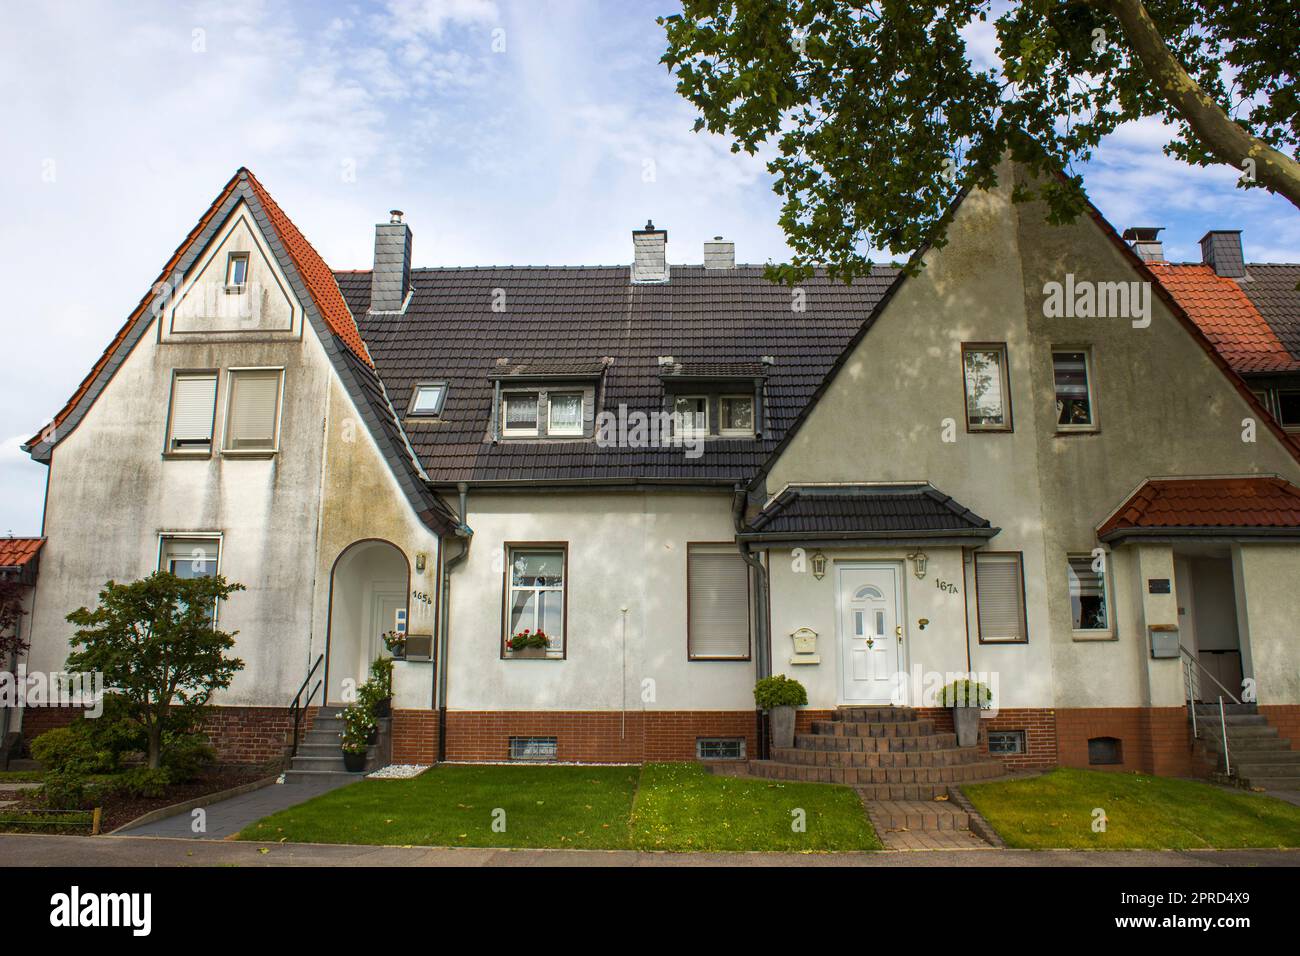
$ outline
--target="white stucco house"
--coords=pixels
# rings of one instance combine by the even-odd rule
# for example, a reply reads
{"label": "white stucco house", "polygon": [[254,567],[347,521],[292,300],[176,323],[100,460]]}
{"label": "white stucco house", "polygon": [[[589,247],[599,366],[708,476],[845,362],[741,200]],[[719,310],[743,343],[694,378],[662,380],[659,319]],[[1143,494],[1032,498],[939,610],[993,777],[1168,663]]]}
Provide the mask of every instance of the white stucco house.
{"label": "white stucco house", "polygon": [[[997,189],[964,195],[948,214],[945,245],[920,251],[918,272],[882,267],[849,286],[818,274],[796,289],[771,284],[720,238],[706,243],[694,265],[669,264],[668,233],[650,223],[633,232],[629,263],[596,267],[413,268],[413,233],[398,212],[376,227],[372,269],[331,271],[249,170],[239,170],[204,214],[78,390],[28,450],[50,469],[29,668],[58,669],[67,651],[66,613],[93,600],[102,582],[184,565],[246,584],[221,612],[247,665],[218,703],[217,743],[231,758],[260,759],[284,744],[286,707],[319,657],[325,680],[314,705],[339,703],[393,628],[408,631],[407,656],[396,664],[394,757],[407,763],[542,755],[596,761],[772,756],[776,768],[796,758],[768,752],[751,693],[756,677],[785,672],[809,689],[800,729],[842,707],[913,707],[944,725],[926,692],[945,676],[975,672],[996,689],[981,748],[1014,766],[1103,765],[1181,774],[1195,765],[1187,700],[1216,700],[1220,684],[1289,740],[1300,740],[1300,447],[1143,260],[1093,209],[1072,226],[1047,226],[1039,206],[1010,201],[1016,168],[1004,166]],[[547,647],[521,653],[509,641],[524,629],[545,631]]]}

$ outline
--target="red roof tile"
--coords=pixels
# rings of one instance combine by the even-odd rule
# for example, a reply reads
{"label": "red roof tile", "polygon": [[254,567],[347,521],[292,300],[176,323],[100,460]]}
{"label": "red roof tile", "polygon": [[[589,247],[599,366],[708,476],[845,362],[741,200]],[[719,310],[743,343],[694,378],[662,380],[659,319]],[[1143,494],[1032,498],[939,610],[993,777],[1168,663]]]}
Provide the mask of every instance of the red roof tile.
{"label": "red roof tile", "polygon": [[36,556],[44,542],[45,538],[0,538],[0,568],[12,568],[24,566]]}
{"label": "red roof tile", "polygon": [[1280,477],[1262,477],[1149,480],[1097,530],[1101,538],[1118,531],[1140,528],[1300,528],[1300,489]]}
{"label": "red roof tile", "polygon": [[1210,266],[1191,264],[1148,263],[1149,268],[1163,286],[1169,291],[1237,373],[1288,371],[1300,371],[1300,362],[1291,355],[1242,289],[1233,279],[1218,276]]}

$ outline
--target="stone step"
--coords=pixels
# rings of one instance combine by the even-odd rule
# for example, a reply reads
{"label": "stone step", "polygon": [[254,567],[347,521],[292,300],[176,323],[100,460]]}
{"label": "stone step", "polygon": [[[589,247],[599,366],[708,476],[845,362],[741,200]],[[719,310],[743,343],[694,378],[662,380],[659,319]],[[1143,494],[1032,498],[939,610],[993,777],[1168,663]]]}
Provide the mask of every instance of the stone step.
{"label": "stone step", "polygon": [[312,724],[312,728],[309,732],[326,731],[341,732],[344,726],[343,720],[337,717],[323,718],[318,717]]}
{"label": "stone step", "polygon": [[894,767],[937,767],[967,764],[979,761],[982,757],[976,748],[957,748],[904,751],[893,752],[837,750],[821,750],[797,747],[788,749],[775,748],[772,752],[772,759],[779,762],[812,766],[873,767],[889,768]]}
{"label": "stone step", "polygon": [[[882,768],[862,767],[812,766],[767,760],[750,762],[750,771],[753,775],[769,779],[862,786],[926,787],[934,791],[921,798],[926,799],[945,792],[948,784],[970,782],[1002,775],[1005,771],[1000,761],[990,760],[944,767],[902,767]],[[899,796],[894,799],[915,799],[909,796]]]}
{"label": "stone step", "polygon": [[832,719],[837,721],[854,722],[909,722],[917,719],[915,708],[905,707],[879,706],[840,706],[835,709]]}
{"label": "stone step", "polygon": [[830,720],[816,720],[812,722],[813,735],[880,738],[889,737],[916,737],[929,735],[935,733],[935,722],[931,719],[907,721],[865,722]]}
{"label": "stone step", "polygon": [[305,755],[301,753],[293,758],[290,769],[297,771],[320,770],[344,770],[344,764],[341,749],[335,748],[333,755]]}
{"label": "stone step", "polygon": [[1257,766],[1293,766],[1300,767],[1300,751],[1295,751],[1288,749],[1266,750],[1245,750],[1239,751],[1234,749],[1231,754],[1234,764]]}
{"label": "stone step", "polygon": [[904,752],[950,749],[957,746],[956,734],[950,733],[935,733],[924,736],[900,737],[873,737],[808,734],[795,735],[796,748],[823,751]]}
{"label": "stone step", "polygon": [[[1257,705],[1253,703],[1245,704],[1224,703],[1224,713],[1228,715],[1253,715],[1257,713]],[[1219,715],[1219,704],[1215,703],[1195,703],[1195,711],[1198,717],[1205,715]]]}
{"label": "stone step", "polygon": [[[1228,725],[1228,737],[1230,744],[1238,739],[1263,738],[1275,738],[1279,736],[1278,729],[1265,723],[1260,724],[1234,725]],[[1221,738],[1221,728],[1216,722],[1198,724],[1198,728],[1206,737]]]}
{"label": "stone step", "polygon": [[296,756],[337,756],[341,750],[339,741],[336,739],[328,743],[307,741],[300,743]]}
{"label": "stone step", "polygon": [[1234,766],[1233,771],[1243,783],[1253,788],[1260,788],[1266,790],[1279,790],[1300,791],[1300,773],[1277,773],[1274,768],[1262,768],[1240,767]]}
{"label": "stone step", "polygon": [[[1256,737],[1239,737],[1229,733],[1229,742],[1232,752],[1291,752],[1290,740],[1285,738],[1260,736]],[[1201,739],[1208,749],[1217,752],[1222,752],[1222,740],[1217,736],[1204,735]]]}
{"label": "stone step", "polygon": [[868,812],[874,824],[889,830],[909,830],[922,832],[968,830],[970,818],[967,812],[947,801],[918,801],[870,800]]}

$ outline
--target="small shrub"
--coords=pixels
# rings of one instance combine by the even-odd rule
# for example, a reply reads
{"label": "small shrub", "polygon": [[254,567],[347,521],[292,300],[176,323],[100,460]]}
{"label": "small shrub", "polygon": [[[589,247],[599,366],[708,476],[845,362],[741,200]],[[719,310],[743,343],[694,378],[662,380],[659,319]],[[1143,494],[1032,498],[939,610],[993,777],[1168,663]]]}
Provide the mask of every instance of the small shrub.
{"label": "small shrub", "polygon": [[114,772],[118,765],[118,756],[110,749],[100,746],[93,733],[81,725],[91,722],[83,719],[67,727],[58,728],[48,731],[34,739],[30,746],[32,756],[48,771],[55,774],[66,774],[84,777],[90,774]]}
{"label": "small shrub", "polygon": [[69,771],[52,771],[45,774],[41,794],[42,799],[51,810],[75,810],[85,808],[88,802],[87,780],[84,775]]}
{"label": "small shrub", "polygon": [[808,703],[806,691],[801,683],[784,675],[774,675],[762,679],[757,682],[754,689],[755,702],[760,709],[768,710],[778,706],[802,706]]}
{"label": "small shrub", "polygon": [[167,788],[173,781],[170,771],[164,768],[137,767],[117,775],[109,785],[113,792],[135,798],[157,798],[163,796]]}
{"label": "small shrub", "polygon": [[393,658],[379,657],[373,661],[370,667],[370,679],[367,683],[375,683],[380,700],[391,698],[392,694]]}
{"label": "small shrub", "polygon": [[944,707],[971,707],[988,708],[992,699],[992,694],[987,685],[967,679],[959,679],[936,691],[935,706]]}
{"label": "small shrub", "polygon": [[170,735],[164,738],[161,760],[162,768],[168,771],[172,782],[177,783],[188,782],[196,777],[216,760],[216,752],[204,735],[198,733]]}
{"label": "small shrub", "polygon": [[369,706],[359,701],[350,705],[341,712],[340,716],[344,724],[344,730],[341,735],[341,746],[344,751],[350,753],[363,753],[367,751],[369,735],[377,728],[377,722]]}

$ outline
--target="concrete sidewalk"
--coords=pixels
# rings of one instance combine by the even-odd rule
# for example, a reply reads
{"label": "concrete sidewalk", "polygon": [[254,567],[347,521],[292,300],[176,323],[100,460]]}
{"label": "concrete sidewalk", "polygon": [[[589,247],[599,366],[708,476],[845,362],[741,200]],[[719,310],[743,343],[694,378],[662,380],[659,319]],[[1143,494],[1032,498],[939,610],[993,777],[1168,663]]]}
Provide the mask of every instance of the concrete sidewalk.
{"label": "concrete sidewalk", "polygon": [[394,866],[484,867],[489,866],[691,867],[842,866],[901,867],[1121,867],[1144,866],[1181,867],[1300,867],[1300,850],[1132,851],[1042,851],[996,850],[814,854],[760,853],[711,853],[681,854],[628,851],[522,850],[474,848],[435,848],[305,844],[268,844],[128,836],[106,837],[0,834],[0,863],[7,867],[30,866],[93,867],[134,866],[319,866],[323,867]]}
{"label": "concrete sidewalk", "polygon": [[193,829],[195,818],[192,810],[126,831],[122,836],[143,837],[161,837],[200,840],[219,840],[232,836],[248,825],[269,815],[291,807],[342,786],[357,782],[361,775],[345,778],[328,777],[319,781],[288,784],[272,784],[251,792],[204,806],[204,831],[196,833]]}

